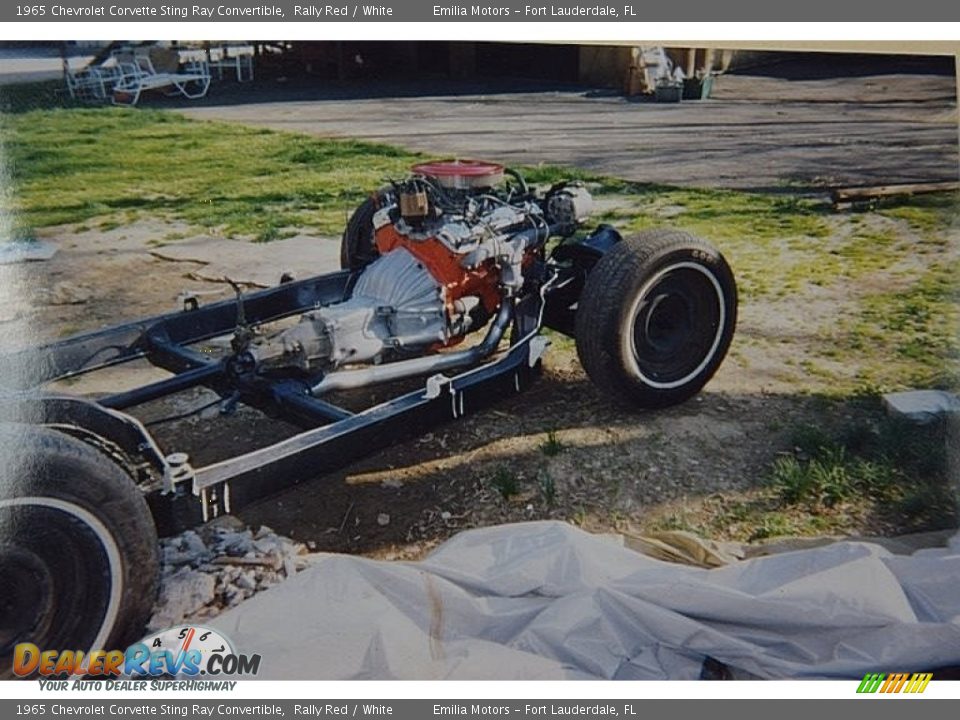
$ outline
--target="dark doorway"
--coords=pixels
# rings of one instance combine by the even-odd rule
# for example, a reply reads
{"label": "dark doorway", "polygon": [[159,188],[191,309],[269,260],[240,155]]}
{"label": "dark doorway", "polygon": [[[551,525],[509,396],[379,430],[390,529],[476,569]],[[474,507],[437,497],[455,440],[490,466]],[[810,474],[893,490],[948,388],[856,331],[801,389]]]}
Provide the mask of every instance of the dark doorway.
{"label": "dark doorway", "polygon": [[476,60],[476,71],[478,76],[488,77],[492,76],[544,80],[562,82],[576,82],[578,78],[579,52],[577,46],[569,45],[479,43],[477,47]]}

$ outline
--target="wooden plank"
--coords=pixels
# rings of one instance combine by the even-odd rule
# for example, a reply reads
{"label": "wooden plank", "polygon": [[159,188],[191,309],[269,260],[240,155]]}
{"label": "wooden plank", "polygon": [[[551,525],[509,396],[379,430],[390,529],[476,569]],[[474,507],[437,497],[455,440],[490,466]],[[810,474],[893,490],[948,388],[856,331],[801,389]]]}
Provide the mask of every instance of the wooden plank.
{"label": "wooden plank", "polygon": [[960,182],[952,181],[948,182],[938,182],[859,187],[836,188],[831,191],[831,196],[834,203],[850,202],[899,195],[909,195],[925,193],[956,191],[960,190]]}

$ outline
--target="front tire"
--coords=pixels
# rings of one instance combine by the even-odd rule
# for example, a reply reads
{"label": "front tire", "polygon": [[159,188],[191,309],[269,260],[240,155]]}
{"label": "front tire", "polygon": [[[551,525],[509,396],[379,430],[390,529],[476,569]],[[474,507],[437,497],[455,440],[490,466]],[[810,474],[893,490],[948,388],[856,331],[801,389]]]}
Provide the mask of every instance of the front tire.
{"label": "front tire", "polygon": [[722,363],[734,334],[737,316],[737,293],[734,277],[724,257],[706,242],[687,233],[673,230],[650,230],[625,239],[604,255],[588,276],[576,312],[575,338],[579,358],[591,380],[618,402],[651,408],[670,406],[687,400],[702,389]]}
{"label": "front tire", "polygon": [[29,642],[41,649],[101,650],[123,649],[140,635],[153,606],[158,589],[159,565],[157,537],[153,520],[143,496],[127,473],[90,445],[49,428],[13,424],[0,426],[0,571],[5,587],[0,597],[0,677],[10,677],[15,645]]}

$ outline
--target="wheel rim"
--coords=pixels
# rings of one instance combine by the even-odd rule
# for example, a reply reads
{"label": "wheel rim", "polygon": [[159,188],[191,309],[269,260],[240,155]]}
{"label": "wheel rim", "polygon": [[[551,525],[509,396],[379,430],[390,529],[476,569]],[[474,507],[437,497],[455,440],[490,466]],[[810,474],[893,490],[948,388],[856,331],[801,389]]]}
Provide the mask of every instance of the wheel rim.
{"label": "wheel rim", "polygon": [[644,383],[656,389],[671,389],[685,385],[698,376],[715,357],[721,341],[726,320],[726,310],[723,290],[714,274],[706,267],[691,261],[671,265],[659,271],[641,289],[628,314],[629,324],[625,336],[629,343],[628,358],[635,372]]}
{"label": "wheel rim", "polygon": [[82,639],[85,650],[104,649],[118,616],[122,592],[122,568],[119,549],[109,530],[96,516],[76,504],[56,498],[42,497],[24,497],[0,500],[0,527],[6,543],[0,547],[0,572],[12,572],[11,581],[17,583],[16,592],[7,594],[0,606],[0,656],[11,656],[16,643],[25,642],[48,645],[44,649],[60,649],[63,642]]}
{"label": "wheel rim", "polygon": [[25,629],[32,633],[42,626],[48,626],[54,597],[54,583],[48,566],[38,554],[27,548],[5,544],[0,549],[0,577],[4,578],[5,590],[0,602],[0,656],[11,652]]}

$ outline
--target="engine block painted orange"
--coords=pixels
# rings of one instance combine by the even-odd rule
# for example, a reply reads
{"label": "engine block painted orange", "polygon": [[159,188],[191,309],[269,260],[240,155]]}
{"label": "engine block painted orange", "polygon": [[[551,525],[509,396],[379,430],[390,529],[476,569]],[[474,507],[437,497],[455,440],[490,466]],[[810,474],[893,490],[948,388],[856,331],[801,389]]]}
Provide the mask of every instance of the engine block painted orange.
{"label": "engine block painted orange", "polygon": [[413,240],[399,233],[393,225],[385,225],[375,232],[375,240],[378,251],[383,255],[401,246],[410,252],[445,289],[445,300],[448,312],[452,315],[454,302],[464,297],[477,296],[486,310],[491,313],[497,309],[500,299],[498,288],[499,272],[492,260],[488,261],[473,269],[464,268],[460,262],[462,257],[448,248],[443,242],[435,238],[423,240]]}

